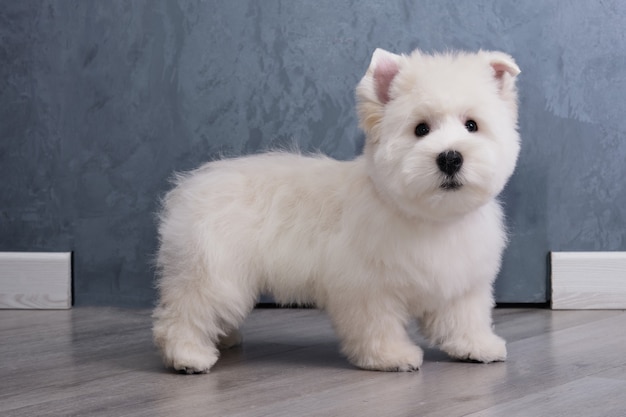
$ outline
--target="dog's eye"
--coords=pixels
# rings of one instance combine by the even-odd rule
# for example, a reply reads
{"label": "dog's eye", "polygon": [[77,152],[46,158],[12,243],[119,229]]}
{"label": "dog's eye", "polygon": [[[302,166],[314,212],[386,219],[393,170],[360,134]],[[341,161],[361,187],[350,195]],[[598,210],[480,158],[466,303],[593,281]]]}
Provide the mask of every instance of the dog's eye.
{"label": "dog's eye", "polygon": [[466,129],[470,132],[474,132],[478,131],[478,127],[477,123],[473,120],[469,119],[471,120],[467,120],[465,124]]}
{"label": "dog's eye", "polygon": [[430,132],[430,128],[428,124],[424,123],[421,123],[416,126],[415,131],[415,135],[418,137],[422,137],[426,136]]}

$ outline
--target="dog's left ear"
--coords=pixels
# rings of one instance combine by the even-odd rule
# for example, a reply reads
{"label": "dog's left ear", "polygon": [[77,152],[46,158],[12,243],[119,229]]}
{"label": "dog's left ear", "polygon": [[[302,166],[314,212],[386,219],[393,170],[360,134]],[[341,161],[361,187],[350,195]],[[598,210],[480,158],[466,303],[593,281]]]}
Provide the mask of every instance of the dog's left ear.
{"label": "dog's left ear", "polygon": [[491,52],[492,57],[490,61],[490,64],[494,71],[496,79],[502,79],[507,72],[510,76],[515,77],[521,73],[520,69],[517,65],[512,57],[504,53],[498,52]]}
{"label": "dog's left ear", "polygon": [[501,97],[506,101],[513,105],[516,110],[517,104],[517,92],[515,84],[517,76],[522,72],[511,56],[502,52],[484,52],[491,67],[500,92]]}

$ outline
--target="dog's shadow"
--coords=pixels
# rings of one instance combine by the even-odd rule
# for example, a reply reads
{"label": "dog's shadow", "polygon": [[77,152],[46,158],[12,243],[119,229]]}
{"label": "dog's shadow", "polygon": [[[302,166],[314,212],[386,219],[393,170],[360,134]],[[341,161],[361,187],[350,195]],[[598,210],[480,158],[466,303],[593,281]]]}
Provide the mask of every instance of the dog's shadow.
{"label": "dog's shadow", "polygon": [[[339,342],[332,340],[306,345],[293,345],[261,341],[244,342],[241,346],[234,347],[221,352],[221,356],[211,372],[226,372],[234,367],[242,367],[263,368],[267,367],[287,369],[295,368],[303,370],[312,369],[327,369],[361,371],[361,369],[351,364],[340,351]],[[421,345],[424,351],[424,363],[460,362],[437,349]]]}
{"label": "dog's shadow", "polygon": [[[338,342],[334,341],[319,342],[312,345],[292,345],[263,341],[250,341],[238,346],[220,351],[220,358],[211,370],[213,374],[226,374],[230,372],[239,372],[244,368],[258,371],[263,373],[269,369],[280,369],[285,372],[296,369],[301,371],[322,370],[363,371],[350,363],[341,353]],[[179,373],[165,367],[157,350],[150,340],[146,340],[142,345],[141,352],[137,351],[117,356],[110,355],[106,360],[108,366],[129,371],[165,375],[174,375]],[[438,349],[422,346],[424,353],[424,364],[436,362],[459,362]]]}
{"label": "dog's shadow", "polygon": [[[243,344],[220,351],[220,358],[211,370],[211,373],[226,373],[244,368],[258,369],[273,368],[310,370],[314,369],[360,370],[350,363],[340,351],[339,341],[329,328],[323,328],[317,333],[299,333],[295,335],[289,330],[283,335],[279,331],[273,335],[273,339],[269,339],[261,333],[256,331],[244,332]],[[85,363],[97,359],[100,365],[111,369],[154,374],[177,374],[177,372],[168,369],[164,366],[158,351],[154,345],[147,325],[145,330],[133,331],[133,343],[121,350],[113,343],[107,343],[99,348],[99,355],[95,358],[86,352],[74,358],[79,362]],[[458,362],[438,349],[428,347],[428,343],[415,332],[411,331],[412,338],[424,351],[424,363],[441,362]]]}
{"label": "dog's shadow", "polygon": [[309,345],[303,344],[298,345],[273,341],[256,340],[250,341],[244,341],[242,345],[221,351],[221,356],[214,368],[215,372],[225,371],[234,367],[244,367],[261,368],[270,367],[274,368],[281,367],[286,370],[294,368],[302,369],[323,368],[330,368],[347,370],[355,368],[341,355],[338,343],[332,340],[320,341]]}

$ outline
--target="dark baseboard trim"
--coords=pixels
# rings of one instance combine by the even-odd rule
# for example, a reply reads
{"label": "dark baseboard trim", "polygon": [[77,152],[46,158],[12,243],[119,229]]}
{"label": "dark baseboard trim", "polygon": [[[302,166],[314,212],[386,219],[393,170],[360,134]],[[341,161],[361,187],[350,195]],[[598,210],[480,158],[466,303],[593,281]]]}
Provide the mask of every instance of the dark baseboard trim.
{"label": "dark baseboard trim", "polygon": [[496,308],[528,308],[549,309],[550,307],[550,303],[548,302],[545,302],[541,303],[496,303]]}
{"label": "dark baseboard trim", "polygon": [[[531,308],[546,309],[550,308],[549,302],[545,302],[543,303],[497,303],[495,308]],[[260,309],[292,308],[300,308],[309,309],[316,307],[311,305],[289,304],[284,305],[272,302],[260,302],[256,304],[255,308]]]}

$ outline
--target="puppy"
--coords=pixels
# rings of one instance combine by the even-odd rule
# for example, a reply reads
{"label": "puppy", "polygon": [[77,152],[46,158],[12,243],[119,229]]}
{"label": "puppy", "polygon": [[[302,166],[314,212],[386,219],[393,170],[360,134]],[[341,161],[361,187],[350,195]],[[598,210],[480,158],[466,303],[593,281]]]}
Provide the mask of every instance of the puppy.
{"label": "puppy", "polygon": [[505,341],[492,332],[492,284],[498,272],[506,239],[502,210],[496,198],[514,170],[519,150],[515,78],[520,71],[511,56],[496,52],[397,55],[378,49],[356,91],[360,125],[367,135],[363,154],[352,161],[337,161],[320,155],[312,156],[278,152],[210,162],[189,173],[177,175],[175,187],[164,197],[159,230],[158,273],[159,302],[154,312],[153,336],[167,366],[188,373],[207,373],[219,357],[218,348],[240,343],[238,328],[262,292],[271,294],[277,302],[311,304],[328,312],[346,358],[358,368],[383,371],[415,371],[422,365],[423,353],[405,332],[409,320],[416,319],[425,338],[456,359],[484,362],[503,361],[506,357]]}

